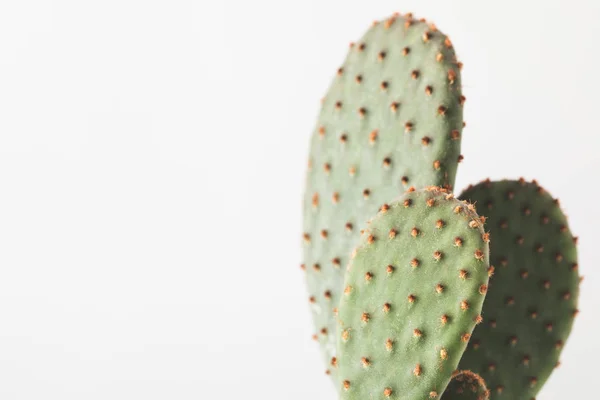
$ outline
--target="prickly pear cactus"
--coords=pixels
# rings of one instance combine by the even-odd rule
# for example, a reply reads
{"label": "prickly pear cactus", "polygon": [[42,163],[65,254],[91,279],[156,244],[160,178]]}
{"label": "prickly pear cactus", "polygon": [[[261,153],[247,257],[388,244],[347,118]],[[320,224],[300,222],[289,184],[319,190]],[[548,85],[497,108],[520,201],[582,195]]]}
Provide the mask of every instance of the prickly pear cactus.
{"label": "prickly pear cactus", "polygon": [[[578,272],[576,241],[569,229],[566,217],[562,212],[557,201],[535,182],[529,183],[523,180],[492,182],[488,180],[466,190],[460,197],[476,204],[479,213],[489,216],[485,226],[491,233],[491,261],[495,268],[483,309],[484,322],[478,326],[460,363],[460,369],[469,369],[479,374],[484,378],[494,397],[518,400],[529,400],[534,398],[557,364],[562,349],[569,335],[577,311],[578,287],[580,279]],[[444,399],[460,399],[449,394]]]}
{"label": "prickly pear cactus", "polygon": [[316,329],[315,339],[319,341],[328,364],[335,355],[335,328],[334,311],[341,297],[344,269],[364,223],[375,214],[379,204],[390,201],[410,186],[422,187],[432,185],[449,187],[453,185],[460,154],[460,142],[463,125],[460,71],[450,40],[433,26],[406,16],[397,15],[371,27],[359,41],[351,46],[347,58],[339,69],[324,99],[312,139],[304,202],[303,267],[306,272],[308,295]]}
{"label": "prickly pear cactus", "polygon": [[486,385],[485,381],[478,375],[470,371],[461,371],[454,374],[454,375],[450,383],[446,389],[442,397],[444,400],[452,397],[463,400],[486,400],[490,398],[490,392]]}
{"label": "prickly pear cactus", "polygon": [[343,297],[339,304],[338,356],[334,363],[339,371],[341,400],[385,399],[436,399],[443,393],[455,370],[477,323],[482,319],[480,315],[488,284],[488,239],[482,227],[482,222],[471,206],[437,187],[407,193],[395,201],[383,206],[364,232],[350,262],[346,276]]}

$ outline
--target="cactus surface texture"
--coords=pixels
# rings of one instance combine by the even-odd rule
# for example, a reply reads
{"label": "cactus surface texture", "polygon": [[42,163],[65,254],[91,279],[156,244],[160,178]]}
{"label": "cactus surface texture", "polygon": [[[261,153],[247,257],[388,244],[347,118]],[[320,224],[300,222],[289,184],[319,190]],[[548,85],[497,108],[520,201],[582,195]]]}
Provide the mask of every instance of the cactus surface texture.
{"label": "cactus surface texture", "polygon": [[343,297],[339,304],[338,339],[338,356],[333,363],[338,369],[341,400],[388,399],[439,399],[456,369],[474,328],[482,320],[480,315],[489,279],[488,237],[484,232],[481,221],[471,205],[456,199],[445,190],[435,187],[421,190],[409,191],[395,201],[383,205],[363,233],[358,246],[353,253],[345,279]]}
{"label": "cactus surface texture", "polygon": [[[391,18],[373,25],[357,43],[353,44],[322,102],[322,106],[311,142],[304,202],[303,268],[306,272],[308,296],[316,330],[314,338],[319,341],[328,365],[336,350],[334,311],[342,295],[344,273],[352,248],[356,245],[360,231],[382,203],[390,201],[413,185],[418,188],[433,185],[449,188],[453,186],[460,153],[461,132],[463,127],[460,69],[450,40],[432,25],[406,16],[395,15]],[[328,372],[334,373],[334,369],[328,367]]]}
{"label": "cactus surface texture", "polygon": [[[461,369],[468,369],[482,376],[492,392],[492,398],[527,400],[534,398],[557,364],[562,349],[570,333],[577,310],[580,277],[578,271],[576,241],[568,227],[567,219],[559,207],[559,203],[535,182],[529,183],[522,179],[517,181],[485,181],[464,191],[460,197],[477,205],[478,212],[487,216],[486,228],[491,232],[490,252],[492,265],[496,267],[483,308],[484,322],[476,328],[468,347],[459,365]],[[463,399],[450,393],[444,399]]]}

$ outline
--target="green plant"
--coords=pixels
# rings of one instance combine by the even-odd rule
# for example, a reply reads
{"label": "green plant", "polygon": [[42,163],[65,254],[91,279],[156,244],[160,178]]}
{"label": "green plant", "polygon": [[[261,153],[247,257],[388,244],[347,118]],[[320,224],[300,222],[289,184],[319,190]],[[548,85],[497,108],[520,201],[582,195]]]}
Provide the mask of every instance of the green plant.
{"label": "green plant", "polygon": [[349,260],[349,254],[366,222],[382,203],[389,201],[411,186],[437,185],[449,188],[453,186],[460,153],[463,97],[461,93],[460,72],[451,41],[433,26],[406,16],[397,16],[373,25],[357,43],[352,45],[325,98],[312,139],[304,203],[304,263],[310,304],[316,329],[315,337],[320,343],[327,363],[335,356],[335,309],[340,299],[345,267]]}
{"label": "green plant", "polygon": [[468,370],[463,371],[457,371],[454,375],[450,383],[444,392],[444,399],[448,399],[457,398],[463,400],[484,400],[490,398],[490,391],[487,387],[485,381],[478,375]]}
{"label": "green plant", "polygon": [[458,165],[463,124],[460,67],[449,39],[427,22],[398,14],[382,22],[374,24],[350,51],[326,95],[312,139],[304,203],[304,268],[318,341],[342,400],[367,399],[485,399],[497,395],[516,400],[531,400],[547,380],[570,333],[577,310],[579,283],[576,243],[557,201],[535,182],[487,180],[464,191],[458,200],[451,194]]}
{"label": "green plant", "polygon": [[491,262],[496,268],[483,308],[484,322],[477,328],[466,352],[461,359],[460,368],[473,370],[483,377],[491,391],[511,399],[529,399],[535,396],[558,363],[558,359],[569,334],[576,314],[580,278],[578,272],[576,241],[569,229],[567,219],[560,209],[558,200],[554,199],[536,182],[529,183],[522,179],[517,181],[482,182],[465,190],[460,197],[478,205],[478,210],[489,217],[485,227],[491,232]]}
{"label": "green plant", "polygon": [[385,204],[364,232],[346,273],[344,295],[339,305],[338,363],[342,399],[356,400],[397,396],[417,399],[437,396],[447,385],[456,369],[474,328],[481,320],[481,310],[488,285],[488,236],[483,230],[481,220],[470,205],[456,199],[445,191],[435,187],[407,193],[389,204]]}

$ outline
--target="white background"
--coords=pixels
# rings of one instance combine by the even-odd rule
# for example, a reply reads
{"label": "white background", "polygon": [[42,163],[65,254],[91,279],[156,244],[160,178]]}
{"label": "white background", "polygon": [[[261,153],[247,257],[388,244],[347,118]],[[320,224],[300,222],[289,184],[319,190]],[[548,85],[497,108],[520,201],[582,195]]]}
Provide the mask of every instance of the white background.
{"label": "white background", "polygon": [[600,209],[598,203],[600,84],[598,48],[600,5],[599,1],[399,1],[301,0],[159,1],[145,0],[59,1],[0,0],[0,396],[3,400],[90,399],[336,399],[314,343],[300,262],[301,200],[308,144],[321,97],[347,49],[375,19],[408,10],[432,20],[451,37],[464,67],[463,76],[467,120],[457,187],[488,177],[536,178],[561,201],[580,240],[580,266],[585,279],[580,300],[581,313],[562,357],[563,365],[554,374],[538,399],[593,398],[600,350],[600,281],[596,257]]}

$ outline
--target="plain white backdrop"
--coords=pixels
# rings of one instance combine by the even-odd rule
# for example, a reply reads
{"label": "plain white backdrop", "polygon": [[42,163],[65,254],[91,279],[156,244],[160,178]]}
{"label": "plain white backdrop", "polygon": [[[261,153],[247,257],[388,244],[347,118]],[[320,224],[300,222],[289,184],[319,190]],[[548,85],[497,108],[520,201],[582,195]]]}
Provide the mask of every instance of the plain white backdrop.
{"label": "plain white backdrop", "polygon": [[401,10],[429,18],[451,37],[462,63],[467,125],[463,141],[464,162],[458,171],[458,189],[487,177],[535,178],[560,200],[580,238],[580,267],[585,278],[580,299],[581,312],[558,368],[538,399],[590,398],[600,356],[600,279],[595,252],[600,215],[596,174],[600,171],[598,40],[600,5],[597,1],[453,1],[421,0],[391,1],[309,0],[294,2],[274,0],[183,1],[123,0],[0,0],[0,398],[7,400],[202,399],[336,399],[314,343],[300,262],[301,201],[309,137],[324,93],[350,42],[359,38],[372,21]]}

